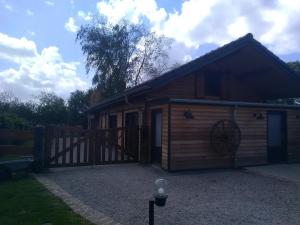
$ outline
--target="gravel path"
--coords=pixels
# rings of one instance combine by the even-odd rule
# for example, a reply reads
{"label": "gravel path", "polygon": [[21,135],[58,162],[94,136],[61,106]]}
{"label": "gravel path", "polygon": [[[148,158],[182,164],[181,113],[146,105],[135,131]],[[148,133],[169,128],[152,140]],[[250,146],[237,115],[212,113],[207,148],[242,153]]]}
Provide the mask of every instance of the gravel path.
{"label": "gravel path", "polygon": [[273,225],[278,224],[283,225],[295,225],[300,224],[300,184],[238,170],[221,170],[196,172],[168,173],[149,166],[142,166],[134,164],[117,165],[77,168],[56,169],[44,176],[53,181],[69,193],[74,196],[85,204],[124,225],[148,225],[148,201],[154,190],[153,181],[159,177],[164,177],[169,181],[168,192],[169,196],[167,204],[164,208],[155,207],[155,225],[185,225],[216,224],[232,225],[236,224],[243,225],[254,224]]}

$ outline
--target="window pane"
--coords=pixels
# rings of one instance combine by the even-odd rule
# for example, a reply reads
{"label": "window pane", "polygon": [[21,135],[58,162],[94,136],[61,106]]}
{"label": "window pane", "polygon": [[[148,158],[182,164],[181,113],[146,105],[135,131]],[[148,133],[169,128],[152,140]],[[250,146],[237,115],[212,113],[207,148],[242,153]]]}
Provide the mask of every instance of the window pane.
{"label": "window pane", "polygon": [[206,74],[205,77],[205,95],[208,96],[217,96],[219,97],[221,93],[221,75],[217,74]]}

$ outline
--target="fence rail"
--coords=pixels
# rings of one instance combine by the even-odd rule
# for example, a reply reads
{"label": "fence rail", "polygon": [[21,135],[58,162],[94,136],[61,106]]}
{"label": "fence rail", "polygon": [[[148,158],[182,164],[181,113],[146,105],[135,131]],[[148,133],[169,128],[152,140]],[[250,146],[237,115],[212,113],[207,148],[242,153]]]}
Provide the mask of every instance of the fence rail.
{"label": "fence rail", "polygon": [[9,129],[0,129],[0,135],[1,139],[7,139],[20,140],[24,140],[33,139],[34,137],[34,136],[33,132],[29,130],[25,130]]}
{"label": "fence rail", "polygon": [[0,156],[7,155],[31,155],[33,154],[34,142],[34,133],[31,131],[24,130],[8,129],[0,129]]}
{"label": "fence rail", "polygon": [[45,149],[46,167],[62,167],[71,166],[94,165],[120,163],[134,162],[138,160],[138,152],[139,134],[140,128],[120,128],[87,130],[78,128],[56,127],[47,127],[45,131]]}

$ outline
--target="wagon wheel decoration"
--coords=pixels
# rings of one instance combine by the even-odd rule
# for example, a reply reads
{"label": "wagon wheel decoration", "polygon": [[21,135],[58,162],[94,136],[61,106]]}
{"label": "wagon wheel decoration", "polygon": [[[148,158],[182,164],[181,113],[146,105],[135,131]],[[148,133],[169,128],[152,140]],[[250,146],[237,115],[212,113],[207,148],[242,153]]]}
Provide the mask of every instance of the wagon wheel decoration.
{"label": "wagon wheel decoration", "polygon": [[216,123],[213,126],[211,130],[210,137],[211,146],[213,150],[219,154],[224,155],[228,155],[234,154],[237,150],[239,146],[241,138],[241,133],[239,128],[237,124],[232,120],[221,120]]}

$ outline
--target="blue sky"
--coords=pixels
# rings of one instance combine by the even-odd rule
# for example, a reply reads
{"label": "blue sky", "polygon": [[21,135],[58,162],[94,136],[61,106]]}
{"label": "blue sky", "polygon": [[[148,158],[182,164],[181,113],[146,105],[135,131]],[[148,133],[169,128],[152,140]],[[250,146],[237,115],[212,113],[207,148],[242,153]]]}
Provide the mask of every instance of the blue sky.
{"label": "blue sky", "polygon": [[300,0],[274,0],[270,1],[258,0],[249,1],[243,0],[212,0],[208,1],[200,0],[100,0],[96,1],[86,0],[0,0],[0,91],[8,91],[22,99],[28,99],[42,91],[54,92],[63,97],[67,97],[72,90],[79,89],[85,90],[91,86],[91,75],[86,75],[84,67],[84,58],[81,53],[80,46],[75,41],[76,32],[81,25],[89,22],[93,14],[105,16],[113,23],[117,23],[121,18],[126,17],[131,23],[138,23],[146,19],[150,25],[150,29],[158,34],[167,36],[174,39],[173,46],[169,53],[170,57],[170,63],[178,62],[183,63],[201,55],[217,47],[227,43],[249,32],[253,33],[254,37],[285,61],[300,60]]}

